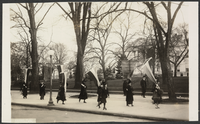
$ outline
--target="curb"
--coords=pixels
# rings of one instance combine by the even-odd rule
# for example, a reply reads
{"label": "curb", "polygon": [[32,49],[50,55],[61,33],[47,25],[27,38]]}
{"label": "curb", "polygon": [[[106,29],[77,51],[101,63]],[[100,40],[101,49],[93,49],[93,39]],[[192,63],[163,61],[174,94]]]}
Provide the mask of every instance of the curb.
{"label": "curb", "polygon": [[63,108],[51,106],[47,106],[35,105],[26,104],[18,103],[13,103],[12,101],[11,105],[25,106],[30,107],[34,107],[47,109],[51,109],[63,111],[67,111],[80,112],[93,114],[106,115],[112,116],[123,117],[129,118],[144,119],[148,120],[161,121],[190,121],[188,120],[177,119],[169,118],[153,117],[145,116],[132,115],[128,114],[113,113],[111,112],[103,112],[102,110],[102,112],[90,110],[84,110],[69,108]]}

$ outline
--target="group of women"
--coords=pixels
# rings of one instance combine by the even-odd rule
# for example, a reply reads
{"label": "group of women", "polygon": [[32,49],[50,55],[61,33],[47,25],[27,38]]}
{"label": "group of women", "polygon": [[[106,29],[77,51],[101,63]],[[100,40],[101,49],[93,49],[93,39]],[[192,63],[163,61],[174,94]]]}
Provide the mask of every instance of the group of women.
{"label": "group of women", "polygon": [[[98,94],[97,101],[98,102],[97,107],[101,108],[100,107],[100,106],[103,102],[104,108],[103,106],[103,110],[107,110],[106,105],[106,101],[107,103],[106,99],[109,95],[107,84],[105,81],[105,79],[101,79],[103,80],[100,80],[100,85],[98,86],[97,93]],[[86,81],[86,79],[84,79],[81,84],[81,91],[78,98],[79,98],[79,102],[82,100],[84,100],[84,103],[86,103],[85,99],[86,100],[88,98],[86,88],[87,90],[87,87],[85,83]]]}
{"label": "group of women", "polygon": [[[98,96],[97,99],[97,103],[98,101],[97,107],[101,108],[101,104],[103,103],[103,110],[107,110],[106,105],[106,98],[109,97],[109,93],[107,84],[105,80],[106,79],[101,79],[103,80],[99,80],[100,84],[98,87],[97,92]],[[152,98],[153,102],[156,106],[156,108],[159,108],[158,105],[162,100],[162,92],[163,92],[160,88],[158,84],[159,84],[158,80],[157,79],[157,83],[155,83],[152,90],[153,94]],[[134,102],[133,94],[134,96],[133,89],[131,86],[131,81],[132,80],[128,79],[126,80],[127,84],[127,87],[126,85],[124,94],[126,97],[126,105],[129,106],[129,105],[133,106],[133,100]],[[87,91],[87,87],[85,83],[86,81],[86,79],[84,79],[81,84],[81,89],[80,93],[78,97],[79,99],[79,103],[81,100],[85,100],[82,102],[86,103],[86,101],[84,101],[88,98]],[[65,100],[66,102],[65,89],[63,85],[60,85],[60,86],[57,97],[56,96],[57,102],[58,104],[59,100],[61,100],[63,105]],[[40,85],[40,91],[39,96],[40,94],[40,100],[44,100],[45,92],[45,87],[46,87],[43,81],[41,81],[39,87]],[[25,82],[23,82],[21,89],[23,97],[23,98],[27,98],[27,86]]]}
{"label": "group of women", "polygon": [[[133,106],[133,100],[134,102],[133,94],[134,96],[133,89],[131,86],[131,81],[132,80],[128,79],[124,81],[123,86],[124,96],[126,96],[126,105],[129,106],[129,105]],[[159,87],[159,83],[158,79],[156,79],[156,83],[153,84],[152,93],[153,91],[152,101],[153,99],[153,104],[157,105],[156,106],[156,109],[160,108],[158,106],[158,104],[162,102],[162,98],[163,90]],[[144,94],[141,95],[145,98]]]}

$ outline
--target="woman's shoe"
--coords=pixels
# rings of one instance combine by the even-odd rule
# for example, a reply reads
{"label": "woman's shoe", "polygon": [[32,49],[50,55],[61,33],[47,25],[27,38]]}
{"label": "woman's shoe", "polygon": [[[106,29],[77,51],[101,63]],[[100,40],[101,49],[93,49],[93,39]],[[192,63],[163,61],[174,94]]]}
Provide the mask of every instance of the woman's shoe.
{"label": "woman's shoe", "polygon": [[104,107],[103,110],[107,110],[108,109]]}
{"label": "woman's shoe", "polygon": [[98,107],[100,108],[100,105],[95,106]]}

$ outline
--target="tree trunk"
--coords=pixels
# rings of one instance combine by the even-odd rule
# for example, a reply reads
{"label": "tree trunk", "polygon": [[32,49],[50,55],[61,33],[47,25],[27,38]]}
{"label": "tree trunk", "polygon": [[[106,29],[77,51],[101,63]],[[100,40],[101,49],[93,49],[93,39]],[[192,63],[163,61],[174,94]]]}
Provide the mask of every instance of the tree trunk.
{"label": "tree trunk", "polygon": [[37,45],[37,31],[35,23],[34,7],[33,3],[29,3],[30,10],[28,10],[28,13],[30,21],[30,30],[31,38],[32,50],[31,54],[32,52],[31,58],[32,56],[32,75],[31,88],[31,92],[36,92],[40,91],[38,90],[39,86],[38,88],[39,83],[38,76],[38,60]]}
{"label": "tree trunk", "polygon": [[83,76],[83,55],[81,51],[79,50],[81,49],[78,49],[77,58],[77,62],[75,76],[75,84],[74,88],[80,88],[81,86],[81,84]]}
{"label": "tree trunk", "polygon": [[178,66],[174,65],[174,77],[177,77],[177,67]]}
{"label": "tree trunk", "polygon": [[161,62],[162,74],[163,84],[167,84],[168,88],[168,94],[169,98],[171,101],[175,101],[176,99],[176,97],[174,89],[174,82],[172,81],[171,70],[170,62],[168,58],[163,56],[159,58],[161,59],[160,62]]}
{"label": "tree trunk", "polygon": [[107,78],[105,66],[105,62],[103,62],[102,65],[103,72],[104,78],[105,80]]}

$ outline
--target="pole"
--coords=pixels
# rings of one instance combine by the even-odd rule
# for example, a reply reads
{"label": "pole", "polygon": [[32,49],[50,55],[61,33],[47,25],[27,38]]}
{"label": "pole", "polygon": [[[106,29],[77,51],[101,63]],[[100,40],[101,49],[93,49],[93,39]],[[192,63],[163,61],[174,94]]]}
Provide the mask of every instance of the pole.
{"label": "pole", "polygon": [[54,106],[52,98],[52,55],[50,55],[50,64],[51,64],[50,68],[51,66],[50,71],[50,97],[48,106]]}

